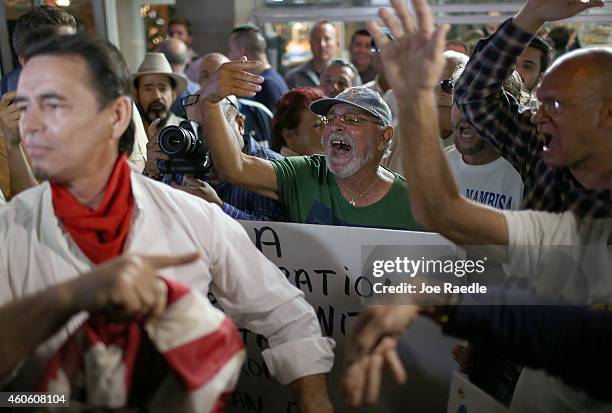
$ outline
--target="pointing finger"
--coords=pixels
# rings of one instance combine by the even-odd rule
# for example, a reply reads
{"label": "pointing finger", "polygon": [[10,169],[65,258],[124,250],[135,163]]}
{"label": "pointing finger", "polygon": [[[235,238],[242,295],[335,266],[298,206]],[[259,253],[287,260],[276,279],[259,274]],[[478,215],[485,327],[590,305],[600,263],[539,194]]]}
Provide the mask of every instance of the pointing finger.
{"label": "pointing finger", "polygon": [[181,255],[169,256],[144,256],[143,259],[147,262],[154,268],[159,269],[171,266],[178,266],[188,264],[193,262],[197,260],[201,257],[199,252],[193,252],[193,253]]}

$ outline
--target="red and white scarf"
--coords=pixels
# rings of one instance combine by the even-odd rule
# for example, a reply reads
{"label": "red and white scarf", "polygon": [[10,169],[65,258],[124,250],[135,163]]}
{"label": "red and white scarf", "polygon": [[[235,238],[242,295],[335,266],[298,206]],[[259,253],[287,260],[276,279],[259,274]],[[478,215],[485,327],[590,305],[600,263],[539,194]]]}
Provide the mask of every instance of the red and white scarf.
{"label": "red and white scarf", "polygon": [[[224,401],[236,384],[245,355],[241,338],[232,322],[202,295],[175,281],[163,279],[167,286],[168,294],[166,310],[161,317],[142,322],[135,321],[125,324],[111,323],[101,316],[92,316],[69,338],[51,358],[37,386],[37,390],[59,393],[92,407],[111,408],[146,405],[149,411],[175,411],[220,412]],[[124,154],[118,160],[110,177],[102,205],[95,211],[81,205],[64,187],[52,183],[53,204],[57,216],[80,248],[95,264],[111,259],[122,252],[129,231],[134,203],[130,183],[130,171]]]}

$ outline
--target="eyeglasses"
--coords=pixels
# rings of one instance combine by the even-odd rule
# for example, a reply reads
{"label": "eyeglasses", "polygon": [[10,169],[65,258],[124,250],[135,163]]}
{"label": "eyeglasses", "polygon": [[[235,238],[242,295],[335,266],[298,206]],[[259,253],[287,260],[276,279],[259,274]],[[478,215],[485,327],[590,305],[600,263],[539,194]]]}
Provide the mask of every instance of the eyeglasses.
{"label": "eyeglasses", "polygon": [[353,113],[346,113],[341,115],[337,114],[329,114],[323,117],[324,125],[330,124],[333,120],[337,118],[344,124],[348,126],[358,126],[364,122],[369,122],[374,123],[380,125],[384,124],[379,120],[369,119],[358,115]]}
{"label": "eyeglasses", "polygon": [[448,79],[439,82],[439,86],[442,92],[449,95],[452,95],[453,93],[454,86],[452,80]]}
{"label": "eyeglasses", "polygon": [[[199,100],[199,94],[194,94],[196,95],[188,95],[180,99],[181,104],[184,108],[191,105],[196,104]],[[225,100],[233,107],[239,112],[239,108],[227,97],[225,97]]]}
{"label": "eyeglasses", "polygon": [[180,101],[182,106],[185,107],[192,105],[197,103],[199,99],[199,95],[197,94],[193,95],[188,95],[182,98],[181,99]]}
{"label": "eyeglasses", "polygon": [[544,111],[548,114],[557,114],[561,112],[563,108],[576,105],[568,102],[563,102],[556,100],[544,100],[542,101],[535,99],[529,102],[529,107],[532,113],[536,113],[543,107]]}

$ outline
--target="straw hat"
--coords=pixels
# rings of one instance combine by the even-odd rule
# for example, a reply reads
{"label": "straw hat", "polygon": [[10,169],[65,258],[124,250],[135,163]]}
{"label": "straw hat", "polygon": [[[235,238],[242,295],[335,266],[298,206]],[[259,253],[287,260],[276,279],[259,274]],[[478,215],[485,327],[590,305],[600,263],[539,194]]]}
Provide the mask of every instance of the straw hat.
{"label": "straw hat", "polygon": [[177,96],[181,94],[187,88],[187,81],[185,77],[179,74],[173,73],[170,65],[164,54],[160,53],[147,53],[137,72],[132,75],[131,84],[134,89],[136,89],[135,80],[142,76],[154,74],[166,75],[172,79],[173,79],[176,84],[174,90]]}

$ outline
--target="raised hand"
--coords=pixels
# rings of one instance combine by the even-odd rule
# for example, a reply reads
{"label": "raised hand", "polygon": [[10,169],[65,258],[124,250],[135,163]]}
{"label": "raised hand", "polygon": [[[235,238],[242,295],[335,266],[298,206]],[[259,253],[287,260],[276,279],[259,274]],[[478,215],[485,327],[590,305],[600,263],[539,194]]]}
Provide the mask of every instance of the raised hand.
{"label": "raised hand", "polygon": [[200,91],[200,102],[218,103],[224,98],[231,95],[246,97],[252,97],[261,90],[260,84],[264,81],[263,77],[249,72],[248,69],[256,69],[260,68],[262,63],[258,61],[248,61],[245,56],[241,60],[224,63],[219,68],[206,82]]}
{"label": "raised hand", "polygon": [[601,0],[528,0],[519,12],[514,19],[515,24],[529,32],[535,33],[541,25],[548,21],[556,21],[572,17],[590,8],[599,7],[603,7],[605,1]]}
{"label": "raised hand", "polygon": [[200,258],[198,253],[173,256],[153,256],[129,255],[120,257],[97,267],[90,272],[72,281],[72,297],[78,310],[109,315],[114,320],[127,320],[159,316],[165,310],[166,302],[166,291],[165,284],[159,278],[158,270],[167,267],[188,264]]}
{"label": "raised hand", "polygon": [[20,112],[13,102],[17,93],[13,92],[8,92],[4,94],[0,100],[0,132],[5,138],[8,145],[16,146],[20,144],[21,138],[20,140],[19,126]]}
{"label": "raised hand", "polygon": [[376,23],[370,22],[368,26],[373,35],[380,50],[382,61],[387,80],[398,97],[398,101],[401,101],[400,97],[423,90],[428,92],[432,91],[437,83],[445,65],[445,61],[442,55],[444,48],[445,36],[448,29],[446,25],[434,27],[432,14],[426,0],[412,0],[416,15],[416,26],[413,21],[407,6],[403,0],[390,0],[397,17],[393,16],[387,9],[381,9],[378,14],[394,36],[395,40],[388,39],[380,30]]}

